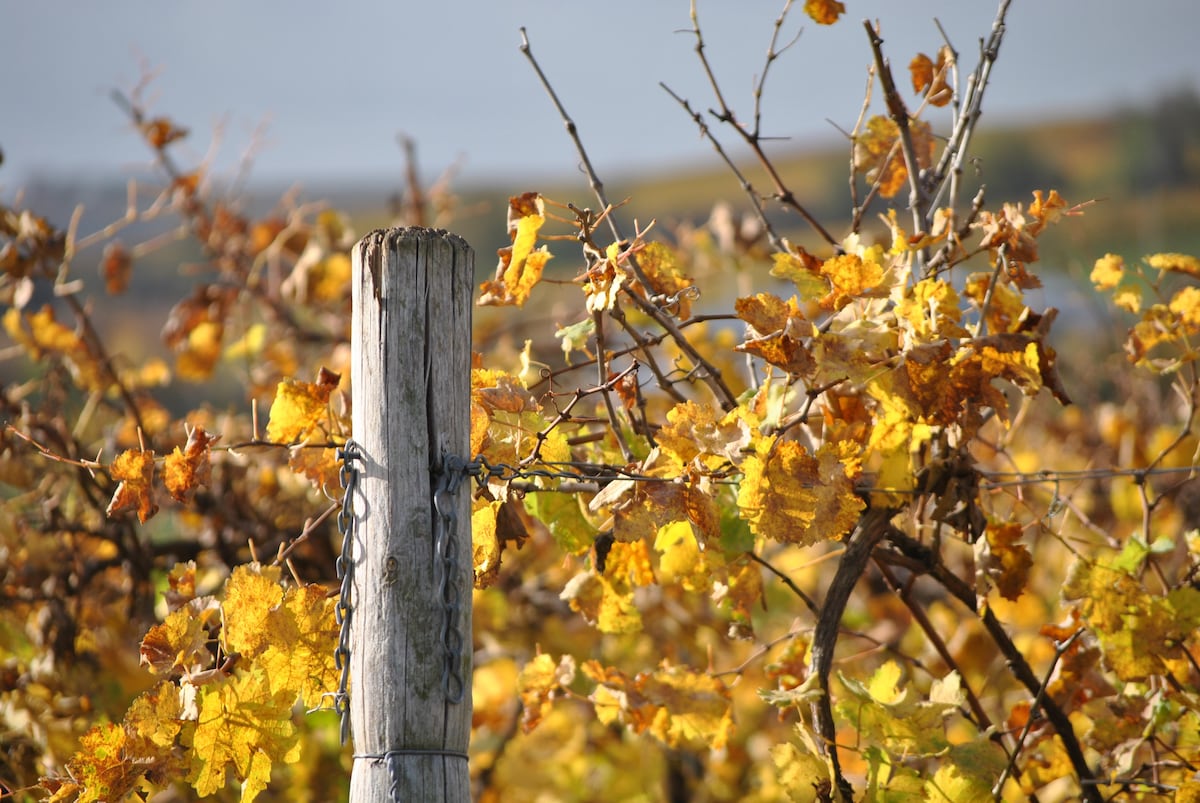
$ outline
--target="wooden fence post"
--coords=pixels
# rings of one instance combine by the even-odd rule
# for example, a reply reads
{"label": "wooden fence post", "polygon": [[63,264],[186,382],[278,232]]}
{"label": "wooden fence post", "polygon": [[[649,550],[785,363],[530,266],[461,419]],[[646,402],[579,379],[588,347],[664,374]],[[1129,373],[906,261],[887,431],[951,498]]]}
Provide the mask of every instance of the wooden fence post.
{"label": "wooden fence post", "polygon": [[[473,252],[463,239],[439,230],[408,228],[374,231],[357,243],[353,255],[352,401],[353,435],[360,452],[350,607],[350,719],[355,757],[350,790],[351,803],[383,803],[387,801],[469,801],[470,791],[467,751],[471,722],[471,591],[470,480],[462,481],[456,494],[437,492],[447,456],[468,460]],[[440,581],[446,568],[459,605],[449,622],[457,629],[446,639],[447,605]],[[449,552],[437,555],[435,537],[438,526],[448,526]],[[446,648],[456,634],[462,640],[457,656]]]}

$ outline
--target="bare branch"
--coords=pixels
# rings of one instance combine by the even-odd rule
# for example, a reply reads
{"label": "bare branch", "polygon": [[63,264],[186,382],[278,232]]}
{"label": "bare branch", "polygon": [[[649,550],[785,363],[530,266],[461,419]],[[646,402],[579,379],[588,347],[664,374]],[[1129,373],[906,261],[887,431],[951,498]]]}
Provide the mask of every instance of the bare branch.
{"label": "bare branch", "polygon": [[912,214],[914,231],[929,230],[928,212],[928,200],[921,178],[921,170],[913,143],[908,110],[896,87],[889,62],[882,54],[882,40],[878,31],[868,20],[864,20],[864,27],[868,35],[890,117],[897,127],[910,187],[910,207]]}
{"label": "bare branch", "polygon": [[[705,46],[693,0],[691,14],[693,25],[692,31],[697,41],[695,49],[711,85],[720,110],[709,109],[715,119],[730,126],[751,150],[770,178],[775,190],[774,197],[778,202],[800,215],[837,253],[841,253],[840,243],[815,219],[786,186],[774,165],[762,149],[763,138],[757,127],[752,131],[748,130],[739,123],[735,114],[725,101],[704,50]],[[774,37],[768,55],[768,66],[778,54],[773,51]],[[755,92],[761,95],[762,81]],[[766,67],[762,75],[765,82]],[[756,112],[758,107],[756,98]]]}
{"label": "bare branch", "polygon": [[[991,34],[985,43],[981,41],[980,60],[976,68],[968,78],[966,90],[962,93],[961,106],[947,144],[937,165],[931,173],[931,209],[939,206],[952,183],[956,183],[961,173],[971,137],[981,115],[983,96],[1005,32],[1005,20],[1011,0],[1000,0],[998,11],[993,22]],[[956,104],[959,94],[957,81],[955,81]]]}

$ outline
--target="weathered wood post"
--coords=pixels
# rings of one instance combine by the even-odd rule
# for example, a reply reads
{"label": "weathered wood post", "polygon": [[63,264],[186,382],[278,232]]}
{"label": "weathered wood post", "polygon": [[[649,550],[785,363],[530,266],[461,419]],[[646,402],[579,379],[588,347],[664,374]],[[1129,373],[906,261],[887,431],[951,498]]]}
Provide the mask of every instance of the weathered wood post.
{"label": "weathered wood post", "polygon": [[[355,758],[350,791],[351,803],[383,803],[387,801],[469,801],[467,750],[471,720],[471,588],[470,481],[445,465],[448,458],[468,460],[473,252],[463,239],[440,230],[409,228],[374,231],[357,244],[353,253],[352,392],[353,435],[361,454],[355,512],[350,611],[350,718]],[[445,483],[448,479],[462,480],[455,494]]]}

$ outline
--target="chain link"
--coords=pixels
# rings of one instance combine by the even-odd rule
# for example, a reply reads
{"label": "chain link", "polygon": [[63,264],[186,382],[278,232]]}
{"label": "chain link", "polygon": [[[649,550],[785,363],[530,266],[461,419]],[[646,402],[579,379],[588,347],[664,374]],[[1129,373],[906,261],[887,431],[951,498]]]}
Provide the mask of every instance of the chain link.
{"label": "chain link", "polygon": [[338,688],[334,696],[334,709],[340,717],[340,738],[342,745],[347,742],[350,726],[350,711],[348,690],[350,666],[350,632],[353,561],[353,545],[355,530],[354,499],[357,490],[360,474],[358,463],[362,456],[358,446],[353,440],[349,440],[337,451],[340,463],[339,478],[344,491],[340,510],[337,515],[337,527],[342,539],[341,553],[335,563],[337,576],[341,583],[339,599],[335,608],[335,619],[340,628],[338,644],[335,650],[335,664],[340,673]]}
{"label": "chain link", "polygon": [[433,497],[435,512],[435,584],[443,609],[443,621],[441,631],[443,654],[442,686],[448,702],[456,705],[462,701],[466,690],[461,667],[464,638],[459,626],[460,600],[458,550],[454,541],[458,518],[457,495],[462,480],[472,472],[471,465],[456,455],[446,455]]}

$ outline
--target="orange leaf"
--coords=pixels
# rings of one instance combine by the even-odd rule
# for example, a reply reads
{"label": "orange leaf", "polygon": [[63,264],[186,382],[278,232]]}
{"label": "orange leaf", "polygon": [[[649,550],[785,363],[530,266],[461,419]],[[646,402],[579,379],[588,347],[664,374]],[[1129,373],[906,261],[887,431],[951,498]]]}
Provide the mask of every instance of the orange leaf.
{"label": "orange leaf", "polygon": [[153,450],[130,450],[123,451],[113,462],[108,469],[110,477],[120,482],[106,510],[106,515],[111,516],[129,510],[136,510],[139,520],[144,523],[157,512],[158,508],[152,498],[152,484],[155,465]]}
{"label": "orange leaf", "polygon": [[[903,154],[898,146],[899,128],[890,118],[878,115],[868,119],[865,131],[857,134],[854,140],[854,167],[857,172],[865,174],[867,181],[879,183],[879,192],[882,197],[889,198],[895,196],[909,179]],[[929,166],[936,145],[930,126],[923,121],[913,120],[908,124],[918,165],[922,168]]]}
{"label": "orange leaf", "polygon": [[189,436],[183,451],[176,447],[173,453],[167,456],[164,461],[163,476],[164,484],[173,499],[179,502],[185,501],[189,493],[197,487],[208,483],[211,471],[210,458],[211,446],[220,436],[209,436],[202,427],[196,427]]}
{"label": "orange leaf", "polygon": [[918,94],[924,92],[927,100],[933,106],[942,107],[951,101],[952,93],[947,81],[947,76],[950,66],[953,62],[953,52],[948,46],[944,46],[939,50],[936,64],[925,53],[919,53],[909,64],[914,92]]}
{"label": "orange leaf", "polygon": [[845,5],[837,0],[806,0],[803,11],[818,24],[827,25],[834,24],[845,10]]}
{"label": "orange leaf", "polygon": [[1027,547],[1018,541],[1022,535],[1022,526],[1015,522],[1007,522],[997,525],[989,525],[986,530],[987,553],[981,567],[993,580],[1001,595],[1008,600],[1016,601],[1025,590],[1028,583],[1028,576],[1033,564],[1033,558]]}
{"label": "orange leaf", "polygon": [[141,123],[142,134],[153,149],[159,150],[171,143],[187,136],[188,132],[186,128],[178,127],[167,118],[161,117]]}
{"label": "orange leaf", "polygon": [[325,491],[335,491],[340,488],[340,465],[337,459],[336,450],[332,448],[315,448],[299,446],[292,448],[288,463],[290,469],[311,481],[315,488]]}
{"label": "orange leaf", "polygon": [[102,254],[99,269],[105,283],[106,291],[111,295],[116,295],[124,292],[129,282],[132,272],[132,258],[129,252],[120,241],[115,240],[107,244]]}

